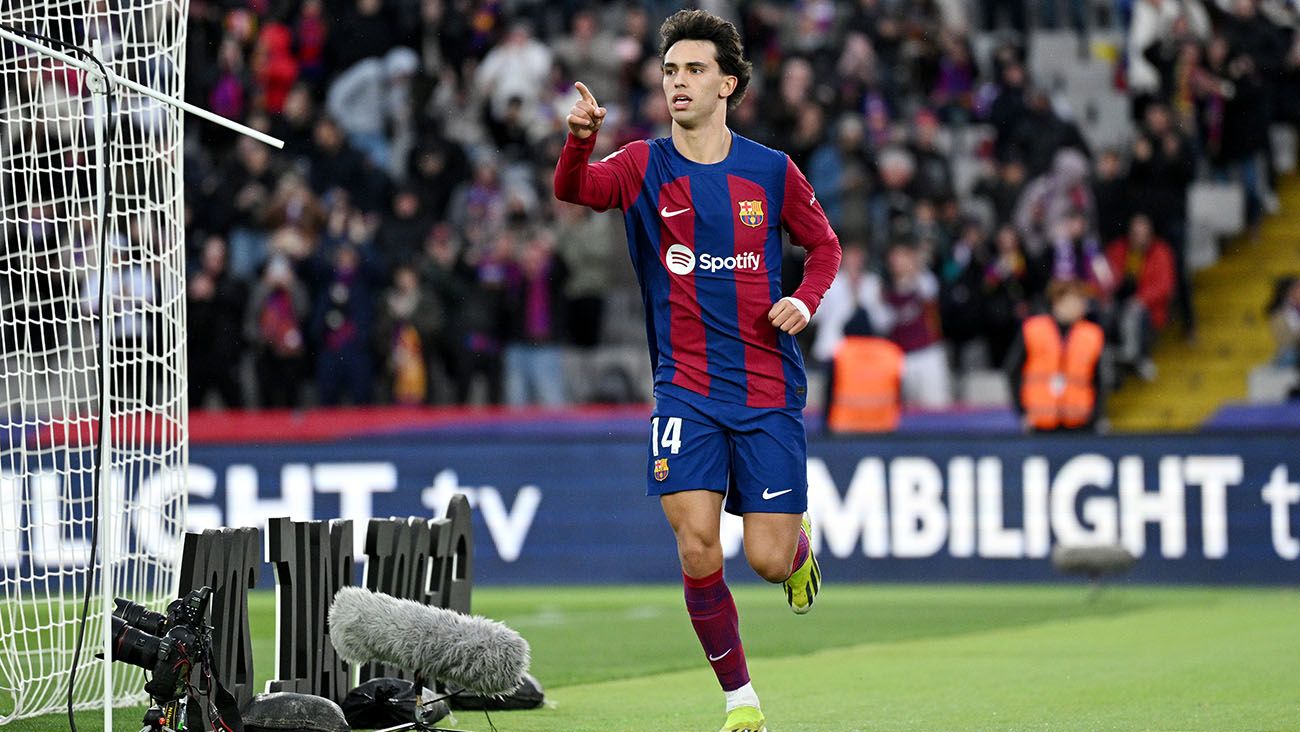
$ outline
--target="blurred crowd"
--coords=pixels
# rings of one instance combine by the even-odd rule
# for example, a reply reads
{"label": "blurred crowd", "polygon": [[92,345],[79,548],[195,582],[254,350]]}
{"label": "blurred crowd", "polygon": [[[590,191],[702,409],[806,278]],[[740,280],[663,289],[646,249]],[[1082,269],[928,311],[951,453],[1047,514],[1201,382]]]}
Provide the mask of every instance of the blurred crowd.
{"label": "blurred crowd", "polygon": [[[186,89],[190,101],[285,139],[281,152],[205,124],[189,127],[186,154],[191,405],[295,407],[304,404],[564,404],[593,396],[573,393],[570,365],[640,327],[610,313],[611,297],[634,292],[620,219],[555,202],[549,186],[576,80],[583,80],[610,111],[595,154],[600,157],[630,140],[667,135],[670,121],[660,88],[657,27],[676,4],[472,0],[191,0]],[[941,409],[954,401],[953,373],[1003,365],[1027,316],[1045,310],[1048,285],[1061,280],[1086,285],[1089,318],[1103,325],[1120,373],[1155,378],[1149,353],[1157,333],[1175,319],[1189,338],[1196,332],[1186,269],[1187,189],[1199,177],[1237,181],[1244,187],[1251,226],[1270,205],[1269,124],[1300,121],[1300,49],[1287,8],[1249,0],[1138,0],[1107,11],[1128,34],[1114,74],[1131,101],[1131,145],[1093,150],[1064,106],[1029,71],[1026,14],[1056,23],[1054,2],[991,0],[969,9],[959,0],[802,0],[795,2],[701,2],[737,23],[756,73],[750,92],[728,122],[738,133],[789,153],[810,179],[846,250],[842,271],[806,338],[811,361],[828,362],[846,332],[889,338],[907,354],[904,393],[912,404]],[[957,191],[953,161],[963,154],[984,170],[971,191]],[[1065,14],[1082,34],[1097,8],[1069,0]],[[994,34],[987,57],[976,56],[973,34]],[[608,389],[601,400],[639,399],[635,390]],[[785,278],[798,282],[800,255],[790,253]]]}

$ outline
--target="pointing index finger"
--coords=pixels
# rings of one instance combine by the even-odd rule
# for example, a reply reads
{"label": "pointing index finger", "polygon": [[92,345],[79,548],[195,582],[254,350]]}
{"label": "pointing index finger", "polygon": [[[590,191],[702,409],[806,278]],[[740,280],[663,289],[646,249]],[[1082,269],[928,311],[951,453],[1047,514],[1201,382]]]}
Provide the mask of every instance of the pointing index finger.
{"label": "pointing index finger", "polygon": [[580,94],[583,100],[588,102],[594,106],[598,106],[598,105],[594,96],[585,84],[579,81],[574,84],[575,87]]}

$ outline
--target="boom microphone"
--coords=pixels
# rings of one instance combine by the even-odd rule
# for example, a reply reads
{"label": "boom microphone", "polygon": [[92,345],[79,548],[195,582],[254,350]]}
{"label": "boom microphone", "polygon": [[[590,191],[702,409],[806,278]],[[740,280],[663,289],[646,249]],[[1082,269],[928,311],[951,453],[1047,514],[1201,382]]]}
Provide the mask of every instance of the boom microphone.
{"label": "boom microphone", "polygon": [[485,696],[509,694],[520,686],[530,663],[530,650],[527,642],[515,631],[497,621],[430,606],[357,587],[343,587],[335,596],[328,614],[331,640],[339,656],[352,664],[376,662],[416,672],[426,679],[437,679]]}

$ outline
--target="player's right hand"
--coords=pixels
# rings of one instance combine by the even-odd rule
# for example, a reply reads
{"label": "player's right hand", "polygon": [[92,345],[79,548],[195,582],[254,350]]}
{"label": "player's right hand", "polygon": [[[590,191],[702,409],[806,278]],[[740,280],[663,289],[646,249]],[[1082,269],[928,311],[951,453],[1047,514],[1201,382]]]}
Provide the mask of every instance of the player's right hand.
{"label": "player's right hand", "polygon": [[580,100],[571,108],[567,121],[570,132],[579,139],[585,139],[598,130],[608,111],[603,107],[599,106],[594,96],[583,82],[575,82],[574,86],[581,96]]}

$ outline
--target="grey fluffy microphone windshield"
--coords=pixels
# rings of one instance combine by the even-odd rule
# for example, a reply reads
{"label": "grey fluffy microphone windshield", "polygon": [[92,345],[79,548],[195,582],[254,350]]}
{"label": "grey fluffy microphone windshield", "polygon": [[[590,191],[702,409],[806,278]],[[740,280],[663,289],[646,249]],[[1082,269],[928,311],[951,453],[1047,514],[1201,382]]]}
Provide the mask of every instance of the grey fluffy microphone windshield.
{"label": "grey fluffy microphone windshield", "polygon": [[530,662],[530,647],[520,635],[500,622],[425,605],[356,587],[343,587],[335,596],[329,612],[330,637],[338,654],[349,663],[377,662],[420,673],[426,678],[448,682],[485,696],[507,694],[518,688]]}

